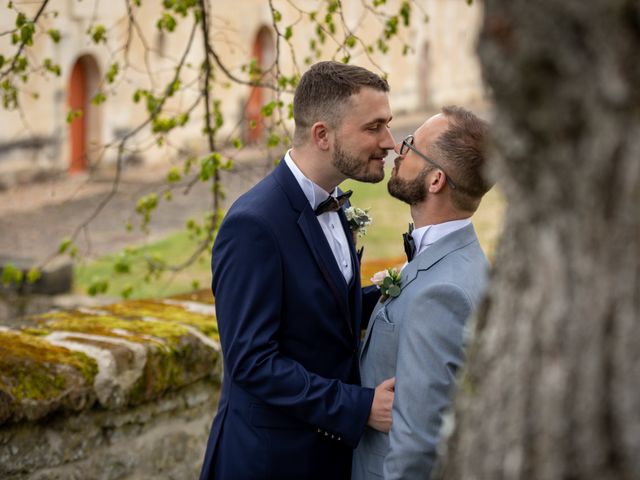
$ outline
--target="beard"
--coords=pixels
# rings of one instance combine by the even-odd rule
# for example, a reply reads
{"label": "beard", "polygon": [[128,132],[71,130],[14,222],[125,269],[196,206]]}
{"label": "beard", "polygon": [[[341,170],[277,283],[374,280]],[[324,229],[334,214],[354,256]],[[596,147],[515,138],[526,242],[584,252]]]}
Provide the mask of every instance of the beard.
{"label": "beard", "polygon": [[[340,142],[336,139],[334,152],[332,162],[333,166],[344,175],[352,179],[363,182],[372,183],[379,183],[384,177],[384,168],[370,168],[370,163],[368,158],[365,162],[350,154],[341,148]],[[378,157],[384,157],[387,152],[382,152]]]}
{"label": "beard", "polygon": [[425,180],[428,174],[433,169],[427,165],[413,180],[407,180],[399,178],[397,172],[397,167],[389,180],[387,185],[388,193],[392,196],[410,205],[415,205],[425,200],[426,196],[426,187]]}

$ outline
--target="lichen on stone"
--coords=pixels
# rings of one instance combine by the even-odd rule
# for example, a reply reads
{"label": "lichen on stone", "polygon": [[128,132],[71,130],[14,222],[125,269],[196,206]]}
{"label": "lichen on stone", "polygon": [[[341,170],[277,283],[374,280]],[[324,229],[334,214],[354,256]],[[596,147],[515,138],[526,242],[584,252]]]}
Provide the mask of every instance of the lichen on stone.
{"label": "lichen on stone", "polygon": [[22,332],[5,330],[0,332],[0,393],[0,423],[12,418],[18,420],[23,417],[37,418],[60,405],[84,403],[88,401],[77,398],[87,396],[97,372],[96,361],[82,353],[55,346],[38,337]]}

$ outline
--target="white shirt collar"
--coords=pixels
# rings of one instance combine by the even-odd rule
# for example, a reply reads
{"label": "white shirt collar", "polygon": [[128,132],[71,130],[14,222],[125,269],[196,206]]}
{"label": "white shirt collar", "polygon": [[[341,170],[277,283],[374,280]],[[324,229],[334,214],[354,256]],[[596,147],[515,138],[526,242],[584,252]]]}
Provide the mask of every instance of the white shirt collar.
{"label": "white shirt collar", "polygon": [[433,225],[429,225],[422,227],[413,230],[412,234],[416,247],[416,256],[441,238],[457,230],[465,227],[471,223],[471,218],[466,218],[468,219],[455,220]]}
{"label": "white shirt collar", "polygon": [[331,195],[335,197],[337,196],[337,186],[330,195],[321,187],[316,184],[303,174],[290,155],[291,150],[288,150],[284,156],[284,160],[296,179],[314,211],[319,205]]}

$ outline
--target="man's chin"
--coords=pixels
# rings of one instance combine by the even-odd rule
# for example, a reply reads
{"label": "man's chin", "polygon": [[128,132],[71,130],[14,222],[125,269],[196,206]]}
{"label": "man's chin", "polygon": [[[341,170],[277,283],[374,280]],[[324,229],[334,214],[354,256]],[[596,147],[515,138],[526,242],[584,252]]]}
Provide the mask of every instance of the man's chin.
{"label": "man's chin", "polygon": [[385,173],[383,168],[378,171],[369,171],[362,174],[352,176],[351,178],[358,181],[368,183],[377,183],[381,182],[384,178]]}

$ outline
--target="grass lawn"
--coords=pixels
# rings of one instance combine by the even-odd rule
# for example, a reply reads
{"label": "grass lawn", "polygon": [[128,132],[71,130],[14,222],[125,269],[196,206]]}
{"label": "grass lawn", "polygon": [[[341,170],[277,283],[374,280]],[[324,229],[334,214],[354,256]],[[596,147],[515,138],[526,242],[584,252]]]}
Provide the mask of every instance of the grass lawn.
{"label": "grass lawn", "polygon": [[159,241],[136,247],[131,247],[128,254],[131,260],[131,267],[129,272],[117,273],[114,267],[118,264],[125,253],[121,252],[117,254],[104,256],[97,260],[83,263],[77,265],[74,274],[74,292],[86,294],[93,283],[107,281],[109,285],[106,291],[99,294],[115,297],[121,297],[124,291],[132,287],[130,298],[139,298],[162,297],[190,291],[195,289],[210,288],[210,252],[203,253],[195,263],[180,272],[163,274],[159,279],[154,276],[148,276],[142,258],[148,256],[162,260],[170,264],[178,264],[188,259],[196,247],[196,242],[190,239],[187,231],[180,231]]}
{"label": "grass lawn", "polygon": [[[133,262],[129,273],[115,273],[114,269],[123,253],[103,257],[98,260],[78,265],[75,272],[75,290],[85,294],[90,285],[108,280],[109,286],[103,294],[116,297],[121,296],[123,291],[132,288],[131,298],[161,297],[190,291],[199,288],[210,288],[210,252],[205,253],[195,264],[180,272],[164,274],[161,278],[146,278],[144,269],[140,260],[142,256],[152,256],[172,264],[177,264],[189,257],[196,245],[186,232],[179,232],[154,243],[129,249],[129,254]],[[360,238],[358,243],[365,246],[364,261],[362,275],[363,283],[367,284],[372,274],[385,268],[402,264],[405,260],[401,234],[407,230],[407,225],[410,220],[409,206],[387,195],[386,181],[375,184],[367,184],[347,180],[340,186],[344,190],[353,189],[352,205],[362,208],[368,208],[373,221],[364,237]],[[504,200],[495,187],[485,197],[473,218],[473,222],[484,250],[491,261],[501,231],[504,208]]]}

